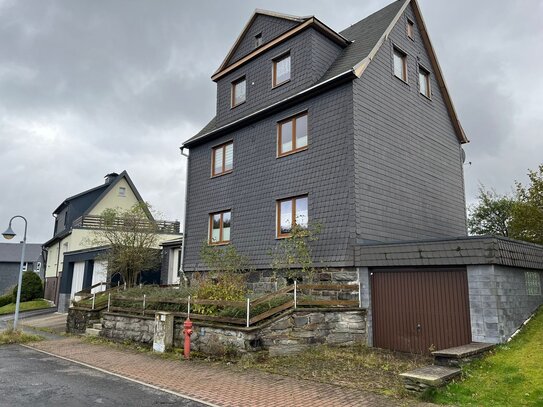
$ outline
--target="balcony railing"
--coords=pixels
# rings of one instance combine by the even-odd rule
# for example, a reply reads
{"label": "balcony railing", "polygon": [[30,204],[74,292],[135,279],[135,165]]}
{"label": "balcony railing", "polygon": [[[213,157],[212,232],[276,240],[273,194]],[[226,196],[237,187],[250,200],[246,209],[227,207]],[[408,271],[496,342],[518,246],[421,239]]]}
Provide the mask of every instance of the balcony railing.
{"label": "balcony railing", "polygon": [[[124,225],[124,220],[121,218],[107,219],[98,215],[87,215],[77,218],[73,223],[73,227],[89,229],[96,229],[113,228],[117,227],[122,228]],[[159,220],[154,222],[159,233],[170,234],[176,234],[180,233],[180,221],[171,221]],[[143,220],[137,225],[143,228],[149,226],[150,222]]]}

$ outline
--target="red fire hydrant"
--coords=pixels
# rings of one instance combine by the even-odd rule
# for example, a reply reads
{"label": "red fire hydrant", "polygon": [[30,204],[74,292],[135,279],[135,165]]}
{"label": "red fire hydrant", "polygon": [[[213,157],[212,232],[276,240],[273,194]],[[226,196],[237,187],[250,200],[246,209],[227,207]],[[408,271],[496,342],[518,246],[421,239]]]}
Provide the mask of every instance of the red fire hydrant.
{"label": "red fire hydrant", "polygon": [[192,322],[188,317],[184,323],[184,328],[183,333],[185,337],[184,344],[184,358],[189,360],[190,356],[190,351],[191,341],[190,337],[193,332],[192,328],[193,326]]}

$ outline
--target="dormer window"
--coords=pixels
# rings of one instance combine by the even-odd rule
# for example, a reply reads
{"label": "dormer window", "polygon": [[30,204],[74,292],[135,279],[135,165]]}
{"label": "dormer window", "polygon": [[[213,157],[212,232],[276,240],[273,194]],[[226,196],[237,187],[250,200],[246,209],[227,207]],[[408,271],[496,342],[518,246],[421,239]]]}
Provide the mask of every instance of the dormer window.
{"label": "dormer window", "polygon": [[272,86],[276,87],[291,80],[291,66],[290,53],[287,53],[273,60],[273,75]]}
{"label": "dormer window", "polygon": [[246,100],[246,78],[242,77],[232,83],[231,92],[231,108],[235,107],[245,102]]}
{"label": "dormer window", "polygon": [[259,33],[255,35],[255,40],[254,44],[255,44],[254,48],[257,48],[262,45],[263,41],[262,37],[262,33]]}

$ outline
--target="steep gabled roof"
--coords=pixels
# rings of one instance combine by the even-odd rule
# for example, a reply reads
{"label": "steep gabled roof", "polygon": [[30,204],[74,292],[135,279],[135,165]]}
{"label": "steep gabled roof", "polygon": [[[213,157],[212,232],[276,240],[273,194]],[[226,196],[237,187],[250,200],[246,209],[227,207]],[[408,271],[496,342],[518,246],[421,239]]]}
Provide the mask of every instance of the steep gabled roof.
{"label": "steep gabled roof", "polygon": [[[21,259],[21,253],[22,249],[21,244],[11,243],[0,243],[0,263],[19,263]],[[24,262],[33,262],[37,261],[41,254],[42,248],[41,244],[26,243],[25,254]]]}
{"label": "steep gabled roof", "polygon": [[[411,4],[420,30],[423,41],[428,51],[434,74],[441,91],[456,134],[460,144],[469,142],[459,121],[442,72],[432,45],[418,4],[416,0],[397,0],[341,32],[337,35],[348,40],[345,47],[324,75],[313,85],[295,95],[288,97],[284,100],[290,102],[298,96],[306,95],[308,90],[315,90],[321,86],[327,86],[334,80],[342,80],[349,72],[353,73],[353,77],[361,77],[367,67],[388,37],[397,22],[407,7]],[[218,126],[214,117],[203,129],[194,136],[183,143],[183,147],[188,147],[193,143],[231,127],[232,123],[228,123],[222,126]],[[235,121],[236,125],[256,115],[253,111],[244,117]],[[315,17],[311,17],[305,22],[291,30],[295,33],[304,25],[309,23]],[[277,108],[279,102],[269,106],[268,108]],[[235,64],[224,69],[236,69]],[[263,113],[267,108],[259,110],[259,114]],[[221,72],[217,71],[214,77]],[[289,32],[282,35],[287,36]]]}
{"label": "steep gabled roof", "polygon": [[213,75],[217,74],[219,72],[225,68],[229,63],[232,57],[238,48],[239,48],[240,44],[254,22],[259,15],[264,15],[281,19],[292,21],[297,23],[301,23],[311,17],[301,17],[265,10],[256,8],[249,20],[244,27],[242,31],[227,54],[225,58],[217,70]]}

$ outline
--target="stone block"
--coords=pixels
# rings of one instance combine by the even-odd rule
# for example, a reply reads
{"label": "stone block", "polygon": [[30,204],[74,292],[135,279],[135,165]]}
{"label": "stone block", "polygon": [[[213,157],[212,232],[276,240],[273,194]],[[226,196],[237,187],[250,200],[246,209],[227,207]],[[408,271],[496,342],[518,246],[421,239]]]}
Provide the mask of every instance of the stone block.
{"label": "stone block", "polygon": [[293,319],[290,317],[279,320],[279,321],[276,322],[269,327],[272,330],[282,330],[290,328],[294,325]]}
{"label": "stone block", "polygon": [[295,327],[301,327],[309,323],[307,322],[309,321],[307,316],[294,316],[293,318]]}
{"label": "stone block", "polygon": [[321,324],[325,322],[325,318],[324,314],[320,313],[314,313],[309,315],[309,322],[312,324]]}
{"label": "stone block", "polygon": [[331,273],[332,280],[338,282],[351,282],[358,281],[358,273],[355,271],[341,271],[339,272],[335,272]]}

